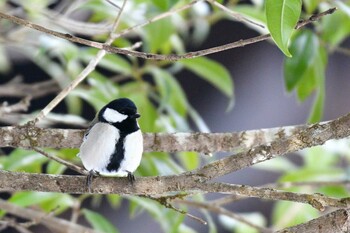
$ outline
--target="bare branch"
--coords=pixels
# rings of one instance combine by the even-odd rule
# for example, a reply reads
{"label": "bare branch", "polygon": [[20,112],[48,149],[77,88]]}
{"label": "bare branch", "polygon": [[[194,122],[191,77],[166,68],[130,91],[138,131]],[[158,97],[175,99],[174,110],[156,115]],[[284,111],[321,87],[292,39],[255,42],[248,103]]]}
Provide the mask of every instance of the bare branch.
{"label": "bare branch", "polygon": [[225,175],[230,173],[276,157],[281,155],[317,145],[321,145],[331,139],[335,139],[344,138],[350,136],[350,112],[349,114],[334,120],[324,123],[318,123],[311,125],[297,133],[279,140],[272,141],[271,143],[255,146],[247,151],[241,152],[216,161],[205,166],[195,171],[200,177],[202,181]]}
{"label": "bare branch", "polygon": [[310,221],[306,223],[295,226],[277,231],[276,233],[301,233],[299,232],[308,233],[312,233],[316,232],[321,233],[328,233],[332,232],[341,233],[345,233],[350,232],[350,217],[349,219],[350,214],[349,209],[340,209]]}
{"label": "bare branch", "polygon": [[[220,183],[204,183],[200,182],[195,174],[182,173],[178,175],[155,177],[138,177],[132,186],[126,178],[97,177],[92,180],[91,193],[100,194],[109,194],[130,195],[160,197],[169,196],[169,193],[180,192],[190,192],[195,191],[198,193],[206,193],[210,192],[215,193],[234,194],[243,196],[260,198],[270,200],[280,200],[291,201],[309,204],[315,208],[322,211],[327,207],[347,208],[350,207],[350,202],[349,198],[338,199],[325,196],[318,194],[307,194],[287,192],[266,188],[257,188],[244,185],[239,185]],[[87,192],[86,187],[86,176],[53,175],[11,172],[1,170],[0,173],[0,191],[21,191],[25,190],[47,192],[56,192],[76,194],[82,194]]]}
{"label": "bare branch", "polygon": [[321,18],[326,15],[332,14],[338,9],[335,7],[333,8],[332,8],[318,14],[315,14],[309,17],[308,19],[304,20],[300,20],[296,26],[295,29],[298,29],[305,26],[306,25],[319,20]]}
{"label": "bare branch", "polygon": [[[266,129],[245,131],[229,133],[144,133],[144,148],[146,152],[153,151],[178,152],[181,151],[194,151],[204,153],[209,153],[223,151],[229,152],[246,150],[251,147],[271,142],[275,140],[283,139],[287,137],[300,132],[306,128],[306,125],[299,125]],[[22,137],[29,134],[35,135],[34,139],[36,147],[67,148],[77,148],[80,146],[85,130],[67,129],[48,129],[33,127],[15,126],[9,127],[0,127],[0,147],[15,147],[30,148],[29,137]]]}
{"label": "bare branch", "polygon": [[60,219],[52,216],[48,216],[47,213],[44,213],[40,211],[29,209],[23,208],[13,204],[0,199],[0,209],[1,209],[11,214],[16,216],[34,221],[38,219],[42,219],[41,224],[42,224],[55,232],[61,233],[65,233],[70,231],[77,233],[97,233],[97,232],[89,228],[84,227],[77,224],[72,223],[66,220]]}
{"label": "bare branch", "polygon": [[37,152],[52,160],[53,160],[79,173],[84,175],[88,175],[89,173],[89,172],[85,170],[85,169],[81,167],[71,163],[65,160],[59,158],[55,156],[51,155],[48,153],[38,148],[34,147],[32,149]]}
{"label": "bare branch", "polygon": [[60,89],[56,82],[57,81],[51,80],[47,81],[44,81],[36,83],[29,84],[19,83],[15,82],[17,83],[10,82],[3,85],[0,85],[0,96],[13,97],[24,97],[29,96],[33,98],[33,99],[41,97],[50,94],[58,92]]}
{"label": "bare branch", "polygon": [[207,192],[231,194],[248,197],[254,197],[262,199],[271,200],[281,200],[290,201],[308,204],[320,211],[324,211],[326,207],[346,208],[350,207],[350,199],[346,198],[340,199],[328,197],[318,193],[314,194],[309,194],[289,192],[285,191],[277,190],[269,188],[261,188],[253,187],[245,185],[240,185],[220,183],[202,183],[197,185],[197,190]]}
{"label": "bare branch", "polygon": [[204,1],[202,0],[194,0],[189,3],[182,6],[178,8],[169,10],[170,11],[165,12],[150,19],[149,19],[143,23],[130,27],[118,33],[113,34],[111,38],[116,39],[131,32],[136,30],[149,24],[157,21],[170,16],[174,14],[185,10],[191,7],[198,2]]}
{"label": "bare branch", "polygon": [[222,207],[214,205],[196,201],[179,199],[174,199],[173,202],[187,205],[188,206],[193,206],[191,207],[206,209],[210,211],[218,214],[225,215],[245,224],[249,226],[258,230],[259,232],[264,233],[269,233],[273,232],[272,230],[255,224],[256,223],[251,222],[240,216],[240,215],[230,211]]}
{"label": "bare branch", "polygon": [[244,17],[238,13],[235,12],[225,6],[221,4],[215,0],[205,0],[208,2],[212,4],[230,15],[238,21],[242,22],[246,21],[245,22],[252,24],[261,28],[265,28],[264,26],[253,21],[249,19]]}
{"label": "bare branch", "polygon": [[23,99],[19,102],[15,104],[11,105],[7,105],[9,104],[6,102],[1,105],[0,106],[0,116],[11,113],[23,111],[27,111],[29,107],[30,103],[31,97],[27,96],[27,97]]}
{"label": "bare branch", "polygon": [[[103,50],[107,52],[120,54],[132,56],[141,58],[145,59],[162,60],[176,61],[182,59],[193,58],[219,52],[230,49],[240,47],[251,44],[266,40],[270,38],[270,34],[267,34],[231,43],[220,46],[214,47],[207,49],[187,53],[178,55],[176,54],[172,54],[166,55],[141,52],[136,51],[117,48],[104,43],[101,43],[85,39],[68,34],[63,33],[52,30],[30,22],[26,20],[0,12],[0,18],[7,19],[17,24],[31,28],[60,38],[68,40],[72,42],[81,44]],[[329,14],[333,13],[335,11],[327,11],[319,14],[323,16]],[[303,23],[302,27],[303,26],[313,21],[308,21],[307,23]],[[317,15],[312,16],[317,19],[319,18]]]}

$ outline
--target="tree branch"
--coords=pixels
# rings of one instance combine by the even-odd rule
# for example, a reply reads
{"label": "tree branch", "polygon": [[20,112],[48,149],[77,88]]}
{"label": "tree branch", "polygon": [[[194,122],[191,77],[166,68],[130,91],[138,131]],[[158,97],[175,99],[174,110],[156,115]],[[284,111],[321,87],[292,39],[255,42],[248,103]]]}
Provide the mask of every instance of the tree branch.
{"label": "tree branch", "polygon": [[[210,153],[222,151],[230,152],[245,150],[251,147],[271,142],[277,140],[296,134],[305,129],[308,125],[299,125],[297,126],[291,126],[266,129],[244,131],[228,133],[144,133],[144,146],[145,152],[154,151],[176,152],[183,151],[194,151],[204,153]],[[33,140],[35,147],[66,148],[78,148],[82,142],[82,140],[85,130],[41,128],[29,126],[11,126],[7,127],[0,127],[0,147],[31,148],[29,142]],[[34,137],[29,136],[34,134]]]}
{"label": "tree branch", "polygon": [[334,232],[339,233],[343,232],[345,233],[350,232],[350,217],[349,219],[350,214],[349,209],[340,209],[310,221],[306,223],[297,225],[292,227],[283,229],[276,232],[277,233],[301,233],[299,232],[307,233],[311,233],[315,232],[322,233],[327,233]]}
{"label": "tree branch", "polygon": [[[320,194],[307,194],[287,192],[268,188],[259,188],[243,185],[238,185],[222,183],[212,183],[200,182],[195,174],[182,173],[178,175],[155,177],[138,177],[132,186],[129,182],[127,178],[94,177],[91,187],[91,193],[100,194],[115,194],[124,195],[151,196],[155,198],[167,196],[171,193],[180,192],[213,193],[234,194],[249,197],[253,197],[270,200],[281,200],[298,202],[308,204],[321,211],[328,207],[346,208],[350,207],[350,202],[349,198],[344,198],[340,199],[328,197]],[[0,191],[24,191],[22,190],[45,192],[56,192],[76,194],[80,194],[87,193],[86,182],[86,176],[53,175],[24,173],[4,171],[0,171]]]}
{"label": "tree branch", "polygon": [[222,207],[205,203],[196,201],[184,200],[180,199],[176,199],[172,201],[180,204],[184,204],[188,206],[193,206],[191,207],[206,209],[210,211],[218,214],[225,215],[245,224],[257,230],[261,233],[270,233],[274,232],[270,229],[257,225],[254,223],[247,220],[243,217]]}
{"label": "tree branch", "polygon": [[12,214],[16,216],[34,221],[41,219],[41,224],[42,224],[55,232],[61,233],[65,233],[71,231],[77,233],[97,233],[97,232],[89,228],[84,227],[77,224],[72,223],[66,220],[54,217],[40,211],[24,208],[18,206],[8,202],[0,199],[0,208],[8,213]]}
{"label": "tree branch", "polygon": [[45,81],[29,84],[15,82],[11,82],[1,85],[0,86],[0,96],[13,97],[25,97],[29,96],[33,98],[33,99],[41,97],[46,95],[49,94],[58,92],[60,89],[56,81],[52,80],[48,80],[50,81]]}
{"label": "tree branch", "polygon": [[[165,55],[141,52],[130,50],[122,49],[103,43],[93,41],[74,36],[70,34],[58,32],[41,26],[30,22],[26,20],[13,16],[0,12],[0,17],[11,21],[17,24],[31,28],[72,42],[81,44],[103,50],[107,52],[120,54],[132,56],[141,58],[145,59],[160,60],[164,60],[175,61],[183,59],[193,58],[223,51],[234,48],[241,47],[269,39],[271,37],[270,34],[261,35],[259,36],[219,46],[197,51],[187,53],[178,55],[174,54]],[[315,20],[327,14],[332,14],[335,10],[331,11],[328,10],[312,16]],[[308,20],[310,21],[302,22],[303,26],[314,21]],[[300,28],[298,23],[296,27]]]}

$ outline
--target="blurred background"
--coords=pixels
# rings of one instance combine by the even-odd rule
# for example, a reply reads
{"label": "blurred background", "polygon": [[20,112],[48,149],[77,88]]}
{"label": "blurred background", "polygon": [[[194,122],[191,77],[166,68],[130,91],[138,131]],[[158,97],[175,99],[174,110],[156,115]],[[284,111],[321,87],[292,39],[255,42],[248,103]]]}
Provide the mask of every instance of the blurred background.
{"label": "blurred background", "polygon": [[[223,80],[221,84],[211,82],[205,77],[200,77],[193,66],[179,63],[145,61],[113,55],[106,58],[84,83],[54,110],[45,127],[84,128],[107,99],[126,95],[139,103],[143,119],[140,127],[148,132],[167,131],[192,131],[230,132],[304,124],[308,122],[319,89],[316,85],[303,100],[296,93],[297,88],[286,91],[285,56],[271,40],[206,56],[228,72],[231,82]],[[49,80],[55,80],[53,90],[42,96],[31,99],[27,113],[0,114],[2,125],[20,124],[29,119],[55,97],[59,89],[67,85],[84,67],[97,51],[54,38],[1,20],[0,25],[1,37],[0,44],[2,72],[0,82],[2,86],[22,83],[31,84]],[[158,24],[153,28],[149,25],[112,44],[121,47],[128,47],[141,40],[143,44],[141,51],[164,53],[200,50],[256,36],[261,32],[245,22],[237,22],[208,3],[200,2],[178,16],[172,16],[172,21]],[[138,200],[134,197],[123,199],[111,195],[104,197],[97,195],[80,198],[68,194],[69,198],[82,200],[82,208],[87,208],[101,214],[121,232],[209,232],[209,228],[187,218],[183,220],[182,227],[166,230],[166,222],[173,226],[170,219],[180,215],[149,200]],[[1,11],[24,17],[39,24],[58,31],[66,30],[70,33],[96,40],[105,41],[106,34],[92,35],[70,30],[69,21],[59,21],[68,18],[84,22],[101,23],[108,29],[118,9],[105,1],[33,1],[41,9],[34,9],[33,5],[23,1],[1,1]],[[307,29],[313,32],[327,52],[328,62],[324,68],[325,86],[324,109],[317,119],[324,121],[334,119],[348,113],[350,108],[349,55],[349,41],[350,26],[345,22],[341,39],[334,41],[325,35],[330,23],[322,21],[315,26],[310,25]],[[329,171],[315,169],[305,174],[307,164],[301,154],[286,155],[286,159],[280,167],[267,165],[244,169],[218,179],[230,183],[260,186],[278,181],[288,181],[319,180],[318,175],[323,174],[325,179],[347,179],[348,152],[334,154],[334,159],[326,165],[335,170]],[[308,208],[297,210],[300,219],[294,216],[282,223],[278,216],[282,207],[286,212],[293,207],[255,199],[249,199],[224,206],[235,213],[251,214],[252,221],[260,221],[262,225],[284,227],[310,219],[320,214]],[[121,23],[120,30],[125,29],[150,17],[185,4],[190,1],[169,1],[128,1]],[[179,155],[146,154],[137,175],[141,176],[170,174],[179,172],[208,161],[205,155],[197,155],[201,159],[186,167]],[[258,16],[264,12],[264,1],[225,1],[221,3],[258,21],[264,23]],[[215,214],[211,215],[217,226],[217,232],[249,232],[238,227],[236,222]],[[313,8],[308,5],[312,1],[304,1],[302,17],[334,5],[321,1]],[[178,82],[181,88],[171,86],[169,97],[164,95],[160,78],[171,74],[169,79]],[[1,160],[3,168],[9,167],[9,158],[18,156],[15,149],[4,148]],[[0,91],[1,102],[16,103],[25,96],[6,95]],[[53,153],[78,163],[74,152],[61,150]],[[337,187],[324,193],[338,196],[347,195],[347,188]],[[29,172],[48,172],[49,161],[43,160],[39,169],[29,169]],[[71,213],[70,206],[67,201],[59,214],[68,220]],[[82,212],[79,222],[88,226],[94,222]],[[340,18],[350,20],[347,12],[341,8],[337,13],[342,14]],[[203,217],[203,213],[189,207],[189,213]],[[14,201],[13,194],[3,193],[3,198]],[[61,168],[53,171],[68,174],[72,172]],[[232,93],[219,86],[232,85]],[[26,165],[12,169],[26,172]],[[209,194],[208,201],[222,196]],[[343,24],[336,16],[326,16],[336,18],[333,23]],[[161,39],[151,37],[159,31]],[[123,1],[112,1],[120,7]],[[171,36],[163,33],[169,27]],[[194,117],[192,110],[199,114],[199,118]],[[215,160],[227,154],[217,154]],[[152,212],[165,211],[158,216]],[[340,2],[348,8],[348,1]],[[39,227],[32,231],[39,232],[43,229]],[[151,156],[162,156],[159,160]],[[130,70],[143,70],[138,73]],[[140,100],[146,96],[148,101]],[[260,11],[254,16],[253,11]],[[183,120],[177,121],[178,115]],[[318,155],[323,157],[322,150]]]}

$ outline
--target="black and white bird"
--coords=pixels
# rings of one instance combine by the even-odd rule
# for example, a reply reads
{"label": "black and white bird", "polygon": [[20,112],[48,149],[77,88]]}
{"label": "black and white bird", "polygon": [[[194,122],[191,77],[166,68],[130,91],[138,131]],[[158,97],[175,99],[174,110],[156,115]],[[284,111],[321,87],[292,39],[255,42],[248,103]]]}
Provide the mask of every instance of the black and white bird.
{"label": "black and white bird", "polygon": [[130,100],[126,98],[121,98],[112,101],[102,108],[98,113],[95,119],[85,134],[78,156],[80,157],[85,168],[90,172],[87,181],[88,188],[90,191],[91,180],[94,175],[123,177],[127,177],[132,183],[135,179],[133,173],[138,167],[142,158],[143,148],[143,140],[142,133],[139,127],[137,120],[140,116],[134,103]]}

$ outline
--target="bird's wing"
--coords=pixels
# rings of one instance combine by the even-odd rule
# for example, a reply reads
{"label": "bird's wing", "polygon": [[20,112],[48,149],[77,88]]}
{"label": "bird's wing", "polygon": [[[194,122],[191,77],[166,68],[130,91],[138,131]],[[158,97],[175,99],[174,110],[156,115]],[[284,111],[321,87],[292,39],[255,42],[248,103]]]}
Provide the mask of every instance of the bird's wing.
{"label": "bird's wing", "polygon": [[83,142],[86,141],[88,135],[92,127],[98,122],[98,119],[97,114],[94,119],[90,122],[89,126],[85,132],[83,138]]}

